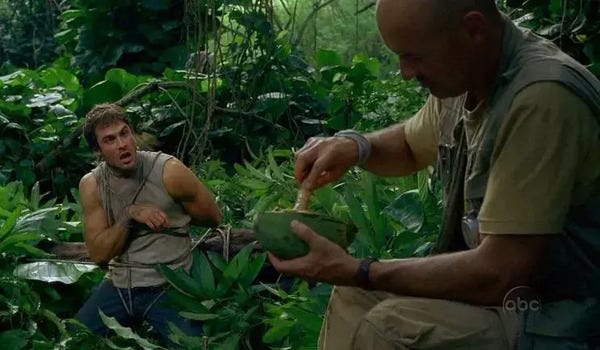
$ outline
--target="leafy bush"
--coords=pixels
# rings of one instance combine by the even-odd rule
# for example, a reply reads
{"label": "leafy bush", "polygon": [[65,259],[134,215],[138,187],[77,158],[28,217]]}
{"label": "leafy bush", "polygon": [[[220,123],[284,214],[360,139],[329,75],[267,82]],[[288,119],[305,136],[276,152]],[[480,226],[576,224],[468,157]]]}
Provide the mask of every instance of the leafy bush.
{"label": "leafy bush", "polygon": [[[54,285],[32,281],[27,281],[13,274],[13,270],[18,263],[28,259],[49,257],[46,253],[35,247],[42,238],[66,238],[67,233],[79,230],[66,222],[73,218],[69,212],[69,205],[57,205],[52,201],[43,203],[38,187],[34,186],[31,194],[26,196],[22,184],[13,182],[0,187],[0,263],[0,340],[4,347],[11,349],[52,349],[57,344],[67,348],[82,346],[92,347],[100,341],[88,332],[78,332],[83,329],[69,318],[79,306],[85,293],[85,284],[89,288],[90,282],[69,289],[62,285]],[[38,271],[29,271],[41,276],[45,273],[44,269],[38,267]]]}
{"label": "leafy bush", "polygon": [[27,67],[33,69],[52,62],[58,55],[54,38],[54,33],[58,23],[58,16],[60,9],[58,2],[49,2],[45,0],[13,0],[0,2],[0,60],[5,69],[11,67]]}
{"label": "leafy bush", "polygon": [[0,171],[0,184],[19,179],[29,189],[38,179],[44,189],[50,189],[59,194],[66,194],[78,181],[83,172],[83,167],[91,162],[93,156],[82,147],[73,146],[58,153],[52,153],[55,149],[60,148],[71,136],[73,130],[80,122],[75,113],[80,105],[82,90],[76,77],[68,71],[52,67],[37,71],[22,69],[0,77],[0,135],[0,161],[3,165]]}

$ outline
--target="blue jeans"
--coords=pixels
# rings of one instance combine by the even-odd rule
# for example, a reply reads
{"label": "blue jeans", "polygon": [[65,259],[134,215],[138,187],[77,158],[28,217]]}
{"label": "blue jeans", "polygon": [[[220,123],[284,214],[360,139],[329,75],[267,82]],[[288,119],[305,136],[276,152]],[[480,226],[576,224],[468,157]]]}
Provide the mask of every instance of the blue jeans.
{"label": "blue jeans", "polygon": [[[78,312],[75,318],[83,323],[94,333],[101,336],[107,336],[110,330],[103,322],[98,311],[99,308],[106,316],[115,318],[122,326],[129,327],[140,324],[145,320],[151,325],[162,345],[171,347],[175,345],[168,339],[169,333],[168,322],[172,323],[184,333],[191,336],[200,336],[202,331],[200,322],[181,317],[176,310],[165,304],[169,298],[163,287],[136,287],[129,290],[125,288],[116,288],[111,280],[105,279],[98,287]],[[132,309],[128,312],[130,305]],[[123,298],[119,294],[119,289]]]}

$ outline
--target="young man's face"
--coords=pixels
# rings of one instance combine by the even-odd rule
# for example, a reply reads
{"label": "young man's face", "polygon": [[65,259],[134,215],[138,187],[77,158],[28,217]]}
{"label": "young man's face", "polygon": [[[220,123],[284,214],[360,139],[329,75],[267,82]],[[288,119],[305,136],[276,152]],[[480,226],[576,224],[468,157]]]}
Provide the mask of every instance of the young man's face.
{"label": "young man's face", "polygon": [[135,168],[137,159],[136,146],[136,142],[132,131],[128,124],[122,121],[116,121],[108,124],[97,126],[95,132],[99,147],[100,152],[107,164],[117,169],[125,171],[131,170]]}

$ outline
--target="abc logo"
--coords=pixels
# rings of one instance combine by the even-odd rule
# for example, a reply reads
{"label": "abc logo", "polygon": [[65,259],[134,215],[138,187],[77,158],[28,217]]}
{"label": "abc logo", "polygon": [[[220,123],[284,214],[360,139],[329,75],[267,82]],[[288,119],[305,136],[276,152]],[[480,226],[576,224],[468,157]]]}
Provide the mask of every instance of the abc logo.
{"label": "abc logo", "polygon": [[502,306],[503,310],[507,311],[516,312],[522,312],[526,311],[535,312],[541,310],[542,306],[539,296],[535,290],[530,287],[526,286],[517,286],[508,291],[505,296],[503,300]]}

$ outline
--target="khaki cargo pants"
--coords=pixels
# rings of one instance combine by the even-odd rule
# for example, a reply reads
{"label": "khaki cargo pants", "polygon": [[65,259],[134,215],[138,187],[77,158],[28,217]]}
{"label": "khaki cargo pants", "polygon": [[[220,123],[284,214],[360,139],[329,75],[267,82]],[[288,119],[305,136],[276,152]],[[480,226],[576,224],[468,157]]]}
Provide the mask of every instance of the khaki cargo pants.
{"label": "khaki cargo pants", "polygon": [[446,349],[459,350],[463,349],[498,350],[514,349],[518,330],[518,318],[516,313],[506,312],[499,308],[485,308],[457,302],[435,299],[404,297],[384,292],[372,292],[350,287],[334,287],[319,339],[319,350],[354,350],[423,349]]}

